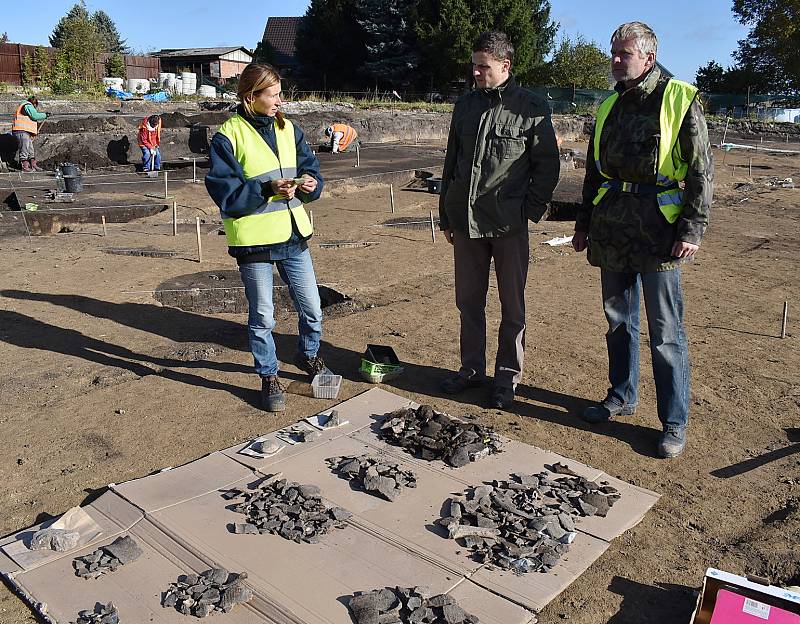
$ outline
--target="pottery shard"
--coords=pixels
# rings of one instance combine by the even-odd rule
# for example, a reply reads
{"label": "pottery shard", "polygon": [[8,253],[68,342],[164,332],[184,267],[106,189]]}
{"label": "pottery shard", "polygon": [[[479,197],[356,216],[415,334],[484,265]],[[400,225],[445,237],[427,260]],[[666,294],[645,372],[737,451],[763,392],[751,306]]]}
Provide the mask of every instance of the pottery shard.
{"label": "pottery shard", "polygon": [[312,485],[302,485],[298,488],[300,493],[304,498],[308,498],[321,495],[321,490],[318,486]]}
{"label": "pottery shard", "polygon": [[123,565],[136,560],[142,555],[142,551],[134,539],[129,536],[119,537],[110,544],[102,548],[117,559]]}
{"label": "pottery shard", "polygon": [[222,592],[220,606],[224,612],[228,612],[237,604],[242,604],[251,600],[253,596],[253,591],[241,581],[241,578],[230,585]]}
{"label": "pottery shard", "polygon": [[50,528],[41,530],[35,533],[31,540],[30,550],[49,549],[59,552],[64,552],[75,548],[80,538],[80,533],[69,531],[62,529],[54,529]]}
{"label": "pottery shard", "polygon": [[467,615],[463,609],[456,604],[447,604],[443,606],[443,612],[442,616],[447,624],[461,624],[466,619]]}
{"label": "pottery shard", "polygon": [[470,456],[468,450],[464,447],[457,447],[446,459],[447,463],[456,468],[464,466],[470,463]]}
{"label": "pottery shard", "polygon": [[221,585],[225,584],[228,578],[229,574],[228,570],[224,568],[213,568],[202,573],[200,576],[205,579],[211,584]]}
{"label": "pottery shard", "polygon": [[585,493],[580,498],[586,503],[587,503],[596,509],[595,514],[602,517],[606,516],[610,507],[609,502],[607,497],[601,494],[595,493]]}

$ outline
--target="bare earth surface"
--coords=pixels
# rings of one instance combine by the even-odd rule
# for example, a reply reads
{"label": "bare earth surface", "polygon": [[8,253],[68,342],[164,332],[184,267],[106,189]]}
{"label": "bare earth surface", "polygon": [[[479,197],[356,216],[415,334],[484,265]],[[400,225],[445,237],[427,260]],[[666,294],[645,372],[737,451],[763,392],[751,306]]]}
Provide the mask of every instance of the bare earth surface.
{"label": "bare earth surface", "polygon": [[[396,189],[397,214],[390,215],[388,187],[337,193],[312,204],[317,232],[311,245],[319,281],[354,298],[353,311],[327,317],[322,354],[332,368],[346,376],[340,400],[370,388],[358,375],[359,358],[367,343],[391,344],[409,369],[387,389],[456,415],[471,411],[506,435],[557,452],[664,495],[640,525],[619,538],[591,568],[540,614],[540,622],[687,623],[706,566],[765,575],[782,584],[800,584],[800,440],[796,437],[800,411],[799,288],[800,190],[767,187],[767,177],[800,179],[798,157],[755,156],[755,184],[747,187],[747,155],[729,153],[725,167],[719,152],[717,189],[711,227],[697,260],[684,270],[686,321],[693,367],[692,410],[687,451],[678,461],[658,460],[653,453],[659,431],[647,341],[643,339],[641,407],[634,417],[591,428],[577,417],[584,405],[605,395],[607,366],[598,272],[568,246],[549,248],[542,241],[571,233],[571,222],[531,223],[526,374],[511,411],[484,410],[484,391],[475,390],[456,400],[439,393],[439,383],[458,363],[458,318],[453,301],[452,251],[439,232],[433,245],[430,230],[380,227],[390,217],[424,217],[436,208],[437,195]],[[105,239],[99,225],[76,226],[75,231],[45,237],[0,239],[2,278],[0,297],[0,534],[7,534],[83,503],[110,482],[120,482],[185,462],[312,414],[334,403],[310,398],[310,387],[291,364],[281,373],[290,390],[286,414],[270,415],[258,409],[258,378],[251,371],[243,314],[207,314],[160,306],[149,292],[178,275],[236,269],[213,222],[218,217],[202,185],[187,185],[176,191],[184,224],[174,239],[167,212],[130,224],[112,224]],[[0,623],[9,624],[37,621],[7,588],[0,588]],[[280,357],[291,362],[296,344],[296,316],[283,315],[276,330]],[[103,250],[114,247],[175,250],[171,258],[110,255]],[[494,284],[489,293],[490,356],[494,352],[499,306]],[[196,263],[194,216],[204,217],[203,264]],[[361,248],[321,248],[317,244],[339,240],[376,242]],[[790,301],[788,337],[779,339],[783,301]]]}

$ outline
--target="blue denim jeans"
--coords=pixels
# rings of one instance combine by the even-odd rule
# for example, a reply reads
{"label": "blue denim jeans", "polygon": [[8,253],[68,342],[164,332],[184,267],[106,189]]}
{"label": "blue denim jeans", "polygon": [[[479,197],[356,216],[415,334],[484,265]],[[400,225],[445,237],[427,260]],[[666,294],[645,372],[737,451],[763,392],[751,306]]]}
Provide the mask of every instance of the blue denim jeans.
{"label": "blue denim jeans", "polygon": [[[242,264],[239,268],[249,306],[248,325],[249,342],[255,365],[255,372],[261,376],[277,375],[278,369],[278,360],[272,332],[275,326],[273,298],[273,264],[268,262]],[[287,285],[298,316],[298,351],[307,357],[317,356],[322,332],[322,313],[319,293],[309,249],[305,249],[298,255],[274,262],[282,279]]]}
{"label": "blue denim jeans", "polygon": [[640,319],[640,291],[643,292],[648,324],[652,365],[656,389],[658,415],[665,431],[684,428],[688,423],[690,375],[687,340],[683,325],[683,305],[680,269],[643,273],[619,273],[602,269],[601,274],[603,305],[609,328],[606,336],[608,352],[610,385],[606,402],[620,406],[638,403]]}
{"label": "blue denim jeans", "polygon": [[[160,149],[156,148],[152,151],[146,147],[141,147],[142,153],[142,162],[144,171],[155,170],[160,170],[161,166],[161,158]],[[151,165],[151,157],[153,161]]]}

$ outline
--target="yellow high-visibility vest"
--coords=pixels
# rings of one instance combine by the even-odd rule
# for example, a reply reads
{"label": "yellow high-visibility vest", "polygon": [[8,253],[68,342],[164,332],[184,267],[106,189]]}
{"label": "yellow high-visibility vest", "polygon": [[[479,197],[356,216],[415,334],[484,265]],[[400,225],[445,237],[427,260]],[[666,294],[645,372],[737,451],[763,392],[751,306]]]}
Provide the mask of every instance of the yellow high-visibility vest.
{"label": "yellow high-visibility vest", "polygon": [[[262,182],[285,178],[294,178],[297,174],[297,158],[293,125],[287,119],[282,130],[274,123],[278,152],[277,156],[251,124],[238,114],[230,118],[219,128],[219,132],[230,140],[235,157],[242,167],[246,179],[256,178]],[[221,211],[224,228],[229,246],[254,246],[275,244],[285,242],[292,236],[292,217],[302,238],[309,238],[314,231],[300,199],[296,197],[291,200],[276,195],[270,197],[252,213],[244,216],[232,217]]]}
{"label": "yellow high-visibility vest", "polygon": [[[688,163],[683,159],[678,140],[678,134],[683,120],[698,92],[697,88],[683,81],[669,79],[663,94],[659,117],[660,133],[656,186],[673,187],[655,194],[659,207],[668,222],[673,223],[677,220],[683,209],[683,190],[675,187],[676,183],[684,180],[688,170]],[[594,134],[594,158],[598,170],[608,181],[613,179],[601,169],[600,158],[600,139],[603,126],[619,96],[616,91],[602,103],[598,109]],[[603,182],[592,204],[597,205],[612,186],[610,182]],[[635,188],[637,184],[621,181],[623,190]]]}

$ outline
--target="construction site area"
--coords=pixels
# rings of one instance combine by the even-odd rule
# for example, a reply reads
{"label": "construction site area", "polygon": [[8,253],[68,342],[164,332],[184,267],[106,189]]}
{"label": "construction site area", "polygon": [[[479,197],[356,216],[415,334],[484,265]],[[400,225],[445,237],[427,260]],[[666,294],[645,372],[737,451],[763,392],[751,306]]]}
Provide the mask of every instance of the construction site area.
{"label": "construction site area", "polygon": [[[585,407],[605,397],[608,367],[599,271],[570,246],[593,116],[553,116],[561,145],[561,175],[547,220],[530,223],[525,373],[508,410],[486,408],[485,387],[455,397],[441,392],[439,384],[459,366],[459,317],[454,298],[453,250],[439,229],[437,184],[445,157],[450,114],[289,101],[282,109],[316,150],[334,121],[357,127],[361,148],[341,154],[318,152],[325,189],[308,207],[315,232],[309,243],[325,314],[321,357],[343,380],[335,398],[316,398],[305,374],[291,363],[297,344],[297,317],[286,287],[275,281],[276,340],[287,411],[263,412],[247,336],[247,299],[218,212],[204,185],[210,139],[232,112],[227,102],[205,111],[195,103],[109,102],[46,102],[50,116],[35,143],[41,172],[0,172],[0,438],[5,444],[0,460],[0,573],[0,623],[76,622],[79,611],[113,599],[121,622],[181,622],[214,609],[212,622],[355,623],[351,595],[396,586],[398,595],[367,595],[362,601],[434,611],[446,622],[625,624],[683,624],[690,621],[707,568],[767,578],[777,587],[800,586],[800,259],[800,131],[796,125],[708,120],[716,167],[710,225],[696,258],[682,270],[692,379],[687,447],[680,459],[658,460],[654,448],[661,433],[652,374],[644,370],[636,414],[593,426],[579,418]],[[485,539],[506,512],[480,513],[480,500],[505,501],[532,482],[562,507],[538,526],[549,542],[539,570],[507,569]],[[388,439],[406,426],[402,413],[427,404],[435,415],[451,415],[483,445],[465,465],[410,456]],[[331,503],[314,517],[314,540],[276,533],[264,511],[289,491],[308,510],[316,496]],[[69,510],[86,532],[73,548],[36,557],[18,545]],[[143,117],[156,112],[163,118],[161,172],[142,173],[135,134]],[[375,385],[358,370],[367,345],[389,346],[399,358],[403,374]],[[98,548],[129,534],[138,543],[136,557],[121,552],[106,575],[89,578]],[[493,276],[487,303],[488,355],[494,354],[500,308]],[[380,479],[373,497],[341,477],[361,470]],[[456,542],[458,519],[473,514],[472,525],[491,531]],[[76,166],[71,194],[60,187],[54,171],[65,162]],[[0,132],[7,132],[17,102],[0,102]],[[378,451],[393,462],[359,467],[352,459]],[[0,158],[9,163],[16,147],[0,141]],[[647,328],[643,322],[642,361],[650,361]],[[251,600],[231,608],[233,588]]]}

